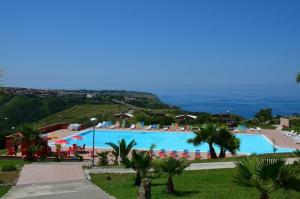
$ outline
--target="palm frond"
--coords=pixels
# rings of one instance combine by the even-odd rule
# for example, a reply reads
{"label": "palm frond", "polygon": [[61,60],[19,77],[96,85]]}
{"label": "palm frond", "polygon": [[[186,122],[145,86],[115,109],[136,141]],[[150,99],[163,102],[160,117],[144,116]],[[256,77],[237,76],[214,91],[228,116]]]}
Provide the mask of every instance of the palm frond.
{"label": "palm frond", "polygon": [[296,82],[299,83],[300,83],[300,73],[297,73],[296,78]]}

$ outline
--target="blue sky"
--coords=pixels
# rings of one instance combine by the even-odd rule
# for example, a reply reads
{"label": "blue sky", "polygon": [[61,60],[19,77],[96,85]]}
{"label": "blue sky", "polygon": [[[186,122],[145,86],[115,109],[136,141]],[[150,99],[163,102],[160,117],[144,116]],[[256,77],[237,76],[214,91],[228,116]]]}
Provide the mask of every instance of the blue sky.
{"label": "blue sky", "polygon": [[77,1],[71,0],[27,1],[2,0],[0,4],[0,66],[5,72],[3,79],[4,85],[43,88],[121,89],[140,90],[183,89],[188,88],[193,90],[206,89],[245,88],[249,89],[262,88],[296,88],[295,75],[300,69],[300,1],[296,0],[281,1],[273,0],[264,0],[182,1],[173,0],[131,1]]}

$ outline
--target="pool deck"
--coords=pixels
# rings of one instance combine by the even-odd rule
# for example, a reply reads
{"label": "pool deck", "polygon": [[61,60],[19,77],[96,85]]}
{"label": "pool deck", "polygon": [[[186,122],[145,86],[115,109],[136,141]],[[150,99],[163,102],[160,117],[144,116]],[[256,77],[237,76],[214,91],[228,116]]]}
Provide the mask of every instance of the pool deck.
{"label": "pool deck", "polygon": [[280,130],[271,130],[263,129],[261,133],[257,133],[260,134],[264,135],[271,141],[275,140],[275,144],[277,147],[284,148],[291,148],[300,149],[300,144],[297,144],[290,140],[286,137],[284,135],[280,134]]}

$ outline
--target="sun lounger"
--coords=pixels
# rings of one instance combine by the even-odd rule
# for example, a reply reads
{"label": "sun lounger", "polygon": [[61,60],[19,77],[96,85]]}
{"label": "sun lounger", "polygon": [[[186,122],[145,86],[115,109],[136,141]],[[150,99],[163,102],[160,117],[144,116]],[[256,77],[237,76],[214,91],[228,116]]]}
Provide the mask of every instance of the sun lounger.
{"label": "sun lounger", "polygon": [[195,159],[201,159],[201,154],[200,150],[196,150],[195,153]]}
{"label": "sun lounger", "polygon": [[72,145],[73,149],[72,147],[73,153],[74,153],[78,151],[78,147],[77,144],[74,144]]}
{"label": "sun lounger", "polygon": [[161,158],[165,158],[166,156],[166,151],[164,149],[161,149],[160,153],[159,151],[159,157]]}
{"label": "sun lounger", "polygon": [[178,158],[178,154],[176,150],[172,150],[174,151],[170,152],[170,157],[174,158]]}
{"label": "sun lounger", "polygon": [[145,129],[147,130],[151,130],[152,129],[152,125],[150,125]]}
{"label": "sun lounger", "polygon": [[85,151],[86,144],[85,144],[81,147],[80,148],[80,152],[82,153],[86,152]]}
{"label": "sun lounger", "polygon": [[136,127],[135,123],[134,125],[133,123],[130,127],[130,129],[135,129]]}
{"label": "sun lounger", "polygon": [[182,158],[187,158],[185,159],[189,158],[190,158],[190,157],[189,153],[187,149],[186,148],[182,154]]}
{"label": "sun lounger", "polygon": [[180,130],[181,131],[185,131],[185,127],[181,127]]}
{"label": "sun lounger", "polygon": [[255,132],[255,129],[253,128],[248,129],[252,132]]}

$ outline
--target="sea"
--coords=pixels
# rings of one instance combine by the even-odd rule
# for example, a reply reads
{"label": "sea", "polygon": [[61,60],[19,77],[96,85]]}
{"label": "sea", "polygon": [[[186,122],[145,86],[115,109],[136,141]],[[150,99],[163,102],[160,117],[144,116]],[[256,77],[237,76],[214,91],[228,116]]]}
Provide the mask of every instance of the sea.
{"label": "sea", "polygon": [[177,106],[184,110],[195,112],[222,113],[231,112],[229,113],[237,114],[247,119],[253,118],[256,112],[263,108],[272,108],[272,113],[274,116],[279,115],[283,116],[294,115],[300,115],[300,84],[298,88],[278,88],[256,89],[199,89],[189,90],[183,89],[161,90],[152,91],[164,102],[168,104]]}

